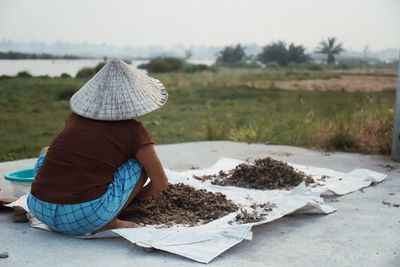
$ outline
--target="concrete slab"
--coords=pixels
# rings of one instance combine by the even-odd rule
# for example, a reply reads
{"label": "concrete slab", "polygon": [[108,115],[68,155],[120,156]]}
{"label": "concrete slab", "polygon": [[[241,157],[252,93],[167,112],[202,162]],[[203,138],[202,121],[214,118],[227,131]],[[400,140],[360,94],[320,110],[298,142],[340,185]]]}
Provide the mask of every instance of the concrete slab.
{"label": "concrete slab", "polygon": [[[347,172],[357,167],[388,173],[388,178],[381,184],[337,198],[338,202],[330,202],[338,211],[329,215],[303,215],[289,216],[272,223],[253,228],[254,236],[253,241],[245,241],[227,251],[209,264],[213,266],[400,266],[400,208],[384,206],[383,201],[400,205],[400,165],[390,161],[389,157],[338,152],[327,154],[322,152],[295,147],[286,146],[222,142],[199,142],[157,146],[157,150],[165,167],[176,170],[183,170],[194,167],[206,168],[220,157],[229,157],[243,159],[269,156],[299,164],[319,166]],[[8,259],[0,259],[0,266],[125,266],[129,265],[152,266],[189,266],[201,265],[190,260],[164,252],[149,253],[121,238],[94,240],[81,240],[28,227],[28,224],[17,224],[12,222],[9,214],[3,212],[0,216],[0,252],[6,251],[10,254]],[[0,163],[0,175],[12,170],[33,166],[35,159]],[[10,185],[0,178],[0,186],[4,191],[0,192],[0,196],[10,196]],[[389,171],[383,166],[388,163],[397,168]]]}

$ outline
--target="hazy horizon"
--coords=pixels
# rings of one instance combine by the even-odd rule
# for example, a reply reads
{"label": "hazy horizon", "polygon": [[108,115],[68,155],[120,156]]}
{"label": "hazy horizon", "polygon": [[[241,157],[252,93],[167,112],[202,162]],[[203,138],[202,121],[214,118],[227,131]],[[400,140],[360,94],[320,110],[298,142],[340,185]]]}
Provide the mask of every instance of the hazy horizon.
{"label": "hazy horizon", "polygon": [[141,47],[181,45],[188,48],[192,45],[218,46],[229,45],[238,43],[263,45],[280,40],[303,45],[310,50],[316,48],[319,42],[329,36],[336,36],[346,49],[360,51],[366,47],[373,52],[389,48],[398,49],[400,45],[400,18],[397,14],[400,9],[400,1],[394,0],[370,1],[354,0],[350,1],[340,0],[334,2],[325,0],[281,1],[241,0],[233,1],[221,0],[185,1],[181,0],[115,1],[111,4],[106,0],[94,1],[62,0],[58,1],[44,0],[35,1],[13,0],[0,0],[0,40],[12,40],[16,42],[39,42],[50,44],[57,42],[70,43],[108,44],[119,46]]}
{"label": "hazy horizon", "polygon": [[[91,43],[74,43],[56,42],[52,43],[34,42],[16,42],[9,40],[0,40],[0,51],[5,52],[11,51],[15,52],[32,53],[38,54],[43,53],[62,56],[69,55],[84,57],[95,58],[112,57],[114,56],[129,59],[147,59],[162,56],[185,57],[190,50],[191,60],[215,60],[218,52],[222,50],[224,46],[193,45],[189,47],[182,44],[175,44],[164,46],[163,45],[138,47],[123,45],[115,45],[104,43],[99,44]],[[399,49],[387,48],[387,49],[375,51],[370,49],[358,51],[356,50],[344,50],[337,58],[359,58],[373,60],[377,59],[388,62],[392,62],[398,60],[399,56]],[[242,44],[248,56],[254,56],[262,51],[262,46],[255,44]],[[306,53],[310,55],[313,59],[319,60],[325,56],[316,53],[315,49],[306,49]]]}
{"label": "hazy horizon", "polygon": [[[126,44],[117,44],[105,42],[70,42],[59,40],[47,42],[34,40],[28,41],[21,41],[9,39],[0,39],[0,44],[10,42],[14,44],[33,45],[44,45],[48,46],[59,45],[74,45],[79,46],[83,45],[94,46],[106,46],[120,48],[136,48],[140,49],[149,48],[166,48],[166,49],[179,47],[183,49],[189,49],[192,47],[213,47],[218,48],[228,46],[234,46],[239,44],[243,46],[253,46],[262,47],[271,43],[281,41],[288,45],[294,42],[289,42],[283,39],[279,39],[264,43],[260,44],[253,42],[244,43],[244,42],[227,43],[221,44],[187,44],[181,43],[161,44],[163,43],[153,44],[134,45]],[[376,49],[372,50],[368,44],[360,49],[346,48],[345,47],[345,51],[358,52],[363,52],[367,47],[368,51],[379,52],[389,50],[400,50],[400,47],[390,47],[390,46],[380,49]],[[306,49],[307,52],[313,52],[319,46],[319,41],[315,46],[311,47],[304,46],[302,43],[293,43],[299,45],[303,45]],[[328,39],[326,37],[320,41]],[[340,39],[339,42],[343,43]]]}

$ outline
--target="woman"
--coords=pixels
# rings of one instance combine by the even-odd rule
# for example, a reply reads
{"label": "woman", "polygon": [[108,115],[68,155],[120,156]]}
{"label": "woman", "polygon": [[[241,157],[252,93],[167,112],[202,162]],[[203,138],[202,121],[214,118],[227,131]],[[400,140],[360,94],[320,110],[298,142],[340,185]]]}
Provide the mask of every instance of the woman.
{"label": "woman", "polygon": [[[66,121],[64,127],[48,148],[43,149],[34,169],[35,177],[28,199],[28,206],[35,217],[55,231],[73,235],[81,235],[111,229],[138,226],[133,222],[119,220],[117,216],[133,200],[141,200],[159,193],[168,187],[168,182],[162,166],[153,146],[153,140],[141,123],[133,119],[157,109],[166,103],[168,95],[163,85],[157,80],[149,77],[118,59],[112,59],[70,99],[70,105],[73,112]],[[144,187],[147,178],[151,179]]]}

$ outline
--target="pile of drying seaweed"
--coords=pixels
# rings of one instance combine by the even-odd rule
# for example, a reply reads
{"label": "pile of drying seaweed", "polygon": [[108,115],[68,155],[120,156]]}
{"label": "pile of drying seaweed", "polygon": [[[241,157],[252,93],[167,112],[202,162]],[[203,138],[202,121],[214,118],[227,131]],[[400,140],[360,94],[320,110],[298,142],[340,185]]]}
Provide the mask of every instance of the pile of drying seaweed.
{"label": "pile of drying seaweed", "polygon": [[175,185],[170,184],[167,190],[158,195],[145,200],[136,205],[128,206],[126,210],[119,216],[120,219],[129,220],[139,223],[154,225],[163,225],[170,226],[174,224],[182,224],[192,226],[209,222],[222,217],[230,213],[238,210],[238,207],[222,193],[214,193],[203,190],[196,189],[193,187],[180,183]]}
{"label": "pile of drying seaweed", "polygon": [[296,186],[305,181],[307,185],[310,183],[314,182],[312,178],[299,171],[297,171],[292,167],[284,162],[267,157],[267,158],[255,160],[255,164],[245,163],[239,165],[234,169],[227,172],[220,171],[218,175],[211,175],[199,177],[194,176],[197,179],[202,181],[211,180],[211,184],[226,186],[234,186],[246,188],[261,189],[288,189]]}

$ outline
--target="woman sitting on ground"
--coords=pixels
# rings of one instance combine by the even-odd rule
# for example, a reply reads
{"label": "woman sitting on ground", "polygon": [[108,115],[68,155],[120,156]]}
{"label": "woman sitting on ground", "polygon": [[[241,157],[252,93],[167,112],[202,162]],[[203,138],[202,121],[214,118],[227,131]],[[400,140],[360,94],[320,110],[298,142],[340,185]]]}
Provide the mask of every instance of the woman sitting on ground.
{"label": "woman sitting on ground", "polygon": [[[165,104],[168,95],[164,87],[159,81],[148,76],[117,59],[112,59],[70,99],[70,105],[73,112],[66,121],[64,127],[48,148],[43,149],[34,169],[36,175],[28,199],[28,206],[34,216],[53,230],[66,234],[81,235],[111,229],[138,226],[134,222],[118,220],[118,215],[134,200],[141,200],[159,193],[168,187],[168,181],[153,145],[153,140],[142,124],[133,119],[153,111]],[[149,177],[150,181],[144,185]]]}

